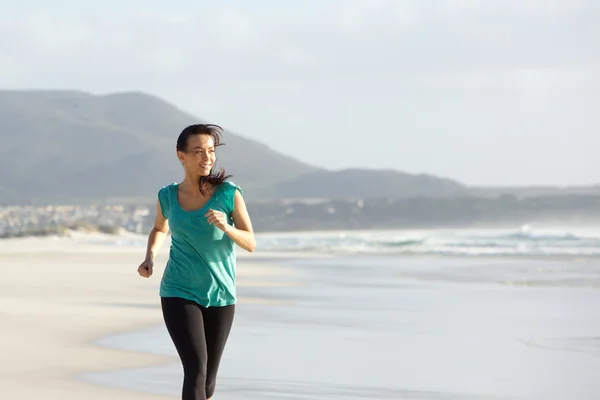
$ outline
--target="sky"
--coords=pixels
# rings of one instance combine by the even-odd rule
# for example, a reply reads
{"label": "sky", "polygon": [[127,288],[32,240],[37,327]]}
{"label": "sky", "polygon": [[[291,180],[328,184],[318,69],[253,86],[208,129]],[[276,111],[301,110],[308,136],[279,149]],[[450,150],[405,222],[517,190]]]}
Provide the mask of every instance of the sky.
{"label": "sky", "polygon": [[600,109],[600,2],[589,0],[330,0],[291,2],[272,0],[205,1],[107,0],[103,2],[0,0],[0,89],[76,89],[98,94],[137,90],[160,97],[204,121],[214,123],[308,163],[332,169],[362,167],[432,174],[474,185],[575,185],[600,183],[600,114],[593,112]]}

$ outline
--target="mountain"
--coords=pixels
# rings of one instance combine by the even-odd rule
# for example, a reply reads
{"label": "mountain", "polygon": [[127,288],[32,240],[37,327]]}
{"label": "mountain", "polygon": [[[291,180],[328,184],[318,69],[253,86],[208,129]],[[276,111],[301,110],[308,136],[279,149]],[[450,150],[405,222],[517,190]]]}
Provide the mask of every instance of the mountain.
{"label": "mountain", "polygon": [[[180,131],[189,124],[203,122],[159,98],[140,93],[123,93],[99,96],[77,91],[0,91],[0,202],[51,199],[61,201],[102,197],[152,197],[161,186],[182,178],[181,166],[176,159],[175,144]],[[274,151],[263,144],[225,130],[223,137],[224,146],[219,149],[217,165],[226,166],[227,173],[234,175],[234,179],[249,189],[266,186],[319,169]]]}
{"label": "mountain", "polygon": [[423,174],[415,175],[389,170],[346,169],[339,171],[318,171],[309,173],[274,184],[272,190],[275,197],[316,198],[370,198],[375,197],[398,198],[410,196],[435,196],[458,195],[466,194],[467,188],[463,185],[454,181]]}
{"label": "mountain", "polygon": [[[101,198],[146,199],[153,198],[160,187],[182,178],[182,171],[175,154],[175,143],[180,131],[187,125],[203,121],[156,97],[137,92],[96,95],[79,91],[0,91],[0,203],[78,202]],[[257,141],[227,130],[223,134],[224,146],[218,149],[218,165],[226,166],[226,170],[253,198],[364,197],[461,194],[466,189],[457,182],[425,175],[412,175],[399,172],[352,169],[341,171],[330,171],[315,167],[275,151]]]}

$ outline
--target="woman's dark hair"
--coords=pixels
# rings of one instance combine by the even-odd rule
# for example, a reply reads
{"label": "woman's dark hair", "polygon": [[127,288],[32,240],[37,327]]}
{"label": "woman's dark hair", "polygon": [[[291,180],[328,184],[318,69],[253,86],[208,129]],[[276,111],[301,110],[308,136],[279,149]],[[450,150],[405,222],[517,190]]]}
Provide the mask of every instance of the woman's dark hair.
{"label": "woman's dark hair", "polygon": [[[186,152],[187,150],[188,140],[191,135],[198,135],[203,134],[211,136],[213,140],[215,148],[224,145],[221,141],[221,133],[223,130],[220,126],[212,124],[194,124],[183,129],[178,138],[176,147],[177,151]],[[208,185],[216,187],[226,181],[232,175],[226,175],[224,170],[222,167],[216,174],[214,171],[214,164],[212,169],[209,175],[200,177],[199,185],[199,189],[202,194],[206,194],[204,188]]]}

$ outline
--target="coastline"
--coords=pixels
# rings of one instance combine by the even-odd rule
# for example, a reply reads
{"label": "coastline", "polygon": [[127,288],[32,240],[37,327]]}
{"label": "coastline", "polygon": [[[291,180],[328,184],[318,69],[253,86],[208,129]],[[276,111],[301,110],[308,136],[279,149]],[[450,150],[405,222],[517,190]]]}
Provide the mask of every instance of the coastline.
{"label": "coastline", "polygon": [[[136,270],[144,251],[138,247],[89,245],[72,238],[48,239],[28,238],[0,241],[0,321],[3,328],[3,340],[0,345],[3,362],[0,366],[0,374],[5,378],[0,386],[2,397],[20,399],[43,397],[49,400],[70,398],[103,399],[118,395],[125,400],[158,399],[173,399],[172,396],[157,395],[91,383],[78,378],[81,374],[165,365],[177,362],[175,357],[124,350],[117,350],[98,345],[98,341],[107,336],[142,330],[162,324],[157,287],[169,249],[164,245],[156,259],[154,275],[149,280],[138,277]],[[240,285],[262,285],[262,266],[247,260],[240,270]],[[240,302],[261,302],[269,299],[243,298]]]}

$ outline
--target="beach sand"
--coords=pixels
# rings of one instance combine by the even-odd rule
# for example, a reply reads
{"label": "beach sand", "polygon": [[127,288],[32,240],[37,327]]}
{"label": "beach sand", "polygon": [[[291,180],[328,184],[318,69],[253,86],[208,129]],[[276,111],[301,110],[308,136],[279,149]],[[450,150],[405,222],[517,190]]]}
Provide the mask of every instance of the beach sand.
{"label": "beach sand", "polygon": [[[600,259],[585,260],[380,256],[252,253],[239,252],[238,280],[240,306],[236,312],[236,324],[225,352],[215,399],[232,400],[244,398],[330,399],[497,400],[590,400],[599,398],[600,384],[596,377],[600,362],[600,319],[596,311],[600,305]],[[145,251],[140,245],[115,244],[115,238],[89,237],[0,240],[0,399],[107,399],[118,395],[123,399],[179,399],[181,368],[163,325],[157,288],[168,251],[166,242],[157,259],[153,278],[140,278],[136,271]]]}
{"label": "beach sand", "polygon": [[[123,399],[171,399],[175,397],[153,395],[95,385],[75,379],[79,373],[159,365],[176,361],[170,357],[101,348],[91,343],[108,334],[135,330],[163,323],[159,307],[147,307],[148,303],[159,306],[157,287],[168,250],[166,244],[157,258],[154,276],[148,280],[138,276],[136,270],[144,255],[144,249],[133,247],[107,247],[81,244],[71,239],[32,239],[3,240],[0,246],[0,323],[2,334],[0,345],[0,398],[15,400],[41,398],[48,400],[59,399],[106,399],[118,396]],[[240,285],[256,283],[269,267],[249,263],[238,273]],[[254,300],[246,298],[240,301],[250,302]]]}

